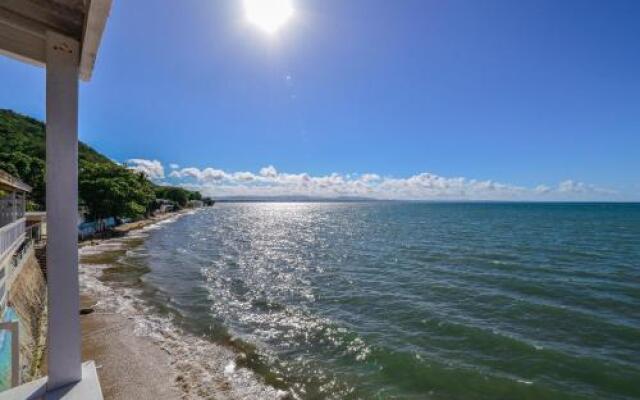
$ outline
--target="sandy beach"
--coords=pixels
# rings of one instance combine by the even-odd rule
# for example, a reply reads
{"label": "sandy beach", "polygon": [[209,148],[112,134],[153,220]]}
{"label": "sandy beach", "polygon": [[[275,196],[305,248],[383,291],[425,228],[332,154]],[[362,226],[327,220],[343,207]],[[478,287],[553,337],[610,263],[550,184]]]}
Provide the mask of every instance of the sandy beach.
{"label": "sandy beach", "polygon": [[118,259],[131,249],[139,245],[150,232],[193,212],[187,211],[136,223],[124,228],[123,235],[115,238],[84,243],[80,251],[81,308],[94,310],[81,316],[83,360],[95,360],[105,400],[188,399],[226,400],[239,399],[285,399],[287,393],[267,385],[253,372],[245,368],[236,367],[236,361],[244,356],[231,348],[185,332],[176,326],[169,317],[155,315],[140,297],[135,288],[122,287],[100,280],[103,275],[119,268]]}
{"label": "sandy beach", "polygon": [[[180,399],[184,395],[176,386],[171,371],[172,369],[168,355],[152,341],[146,338],[135,335],[133,322],[126,317],[113,313],[95,312],[81,317],[82,339],[82,350],[83,360],[95,360],[101,385],[105,399],[122,400],[130,399],[147,400]],[[94,306],[96,299],[83,295],[81,299],[82,308]]]}
{"label": "sandy beach", "polygon": [[[86,309],[94,309],[92,313],[81,316],[82,342],[82,353],[83,361],[94,360],[96,364],[104,398],[110,400],[164,400],[190,398],[177,386],[180,382],[176,381],[174,368],[168,355],[159,345],[149,338],[135,334],[135,322],[126,316],[101,309],[98,298],[85,290],[81,295],[81,308]],[[184,215],[186,212],[178,212],[118,226],[115,230],[117,234],[124,235],[162,221]],[[101,242],[93,241],[84,245],[94,245]]]}

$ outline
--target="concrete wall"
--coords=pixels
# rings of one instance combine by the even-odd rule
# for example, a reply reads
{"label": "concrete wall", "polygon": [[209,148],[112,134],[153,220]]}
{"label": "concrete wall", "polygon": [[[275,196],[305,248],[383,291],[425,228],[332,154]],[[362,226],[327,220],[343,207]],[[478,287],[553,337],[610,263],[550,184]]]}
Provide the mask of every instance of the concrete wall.
{"label": "concrete wall", "polygon": [[20,323],[20,344],[21,382],[26,382],[40,376],[46,339],[46,313],[47,295],[46,282],[33,251],[31,251],[13,283],[8,297],[10,305],[18,315]]}

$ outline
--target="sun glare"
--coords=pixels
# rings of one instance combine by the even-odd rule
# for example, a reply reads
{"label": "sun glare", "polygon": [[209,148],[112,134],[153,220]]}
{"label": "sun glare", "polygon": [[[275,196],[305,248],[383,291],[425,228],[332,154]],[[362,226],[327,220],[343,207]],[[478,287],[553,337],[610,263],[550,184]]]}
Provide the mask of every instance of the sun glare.
{"label": "sun glare", "polygon": [[247,20],[266,32],[272,34],[279,30],[293,15],[294,11],[292,0],[244,0],[244,6]]}

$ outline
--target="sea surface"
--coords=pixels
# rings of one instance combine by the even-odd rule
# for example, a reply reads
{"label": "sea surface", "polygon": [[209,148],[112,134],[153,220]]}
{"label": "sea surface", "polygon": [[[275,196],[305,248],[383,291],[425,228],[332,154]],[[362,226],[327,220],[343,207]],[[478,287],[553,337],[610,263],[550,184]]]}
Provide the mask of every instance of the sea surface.
{"label": "sea surface", "polygon": [[177,380],[189,388],[190,399],[212,395],[207,388],[224,378],[230,398],[359,399],[640,399],[640,204],[569,204],[365,202],[361,203],[223,203],[83,251],[82,286],[102,292],[102,302],[137,317],[141,332],[165,344],[182,374]]}

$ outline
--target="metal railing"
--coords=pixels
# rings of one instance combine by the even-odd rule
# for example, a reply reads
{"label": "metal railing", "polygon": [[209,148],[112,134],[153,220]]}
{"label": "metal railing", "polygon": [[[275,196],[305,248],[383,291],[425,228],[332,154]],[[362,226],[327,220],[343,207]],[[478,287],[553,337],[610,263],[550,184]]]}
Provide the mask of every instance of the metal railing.
{"label": "metal railing", "polygon": [[[33,240],[30,238],[25,238],[22,242],[15,250],[11,250],[11,259],[0,266],[0,313],[5,315],[7,309],[9,292],[12,284],[33,247]],[[11,338],[11,387],[17,387],[20,383],[20,357],[19,350],[20,346],[19,339],[19,323],[16,319],[11,321],[4,321],[0,322],[0,331],[7,330]]]}
{"label": "metal railing", "polygon": [[1,198],[0,199],[0,227],[11,223],[23,217],[25,213],[25,199],[24,195],[20,194],[12,193],[11,195]]}
{"label": "metal railing", "polygon": [[11,258],[5,258],[0,265],[0,315],[7,304],[8,295],[12,284],[31,251],[33,248],[33,241],[30,239],[25,239],[13,250],[11,250]]}
{"label": "metal railing", "polygon": [[33,246],[33,241],[30,239],[25,239],[23,242],[14,253],[10,263],[11,269],[12,267],[12,272],[18,269],[18,267],[22,264],[29,252]]}
{"label": "metal railing", "polygon": [[17,240],[21,239],[25,232],[25,219],[23,218],[2,227],[0,227],[0,262],[6,254],[6,252],[13,248]]}

